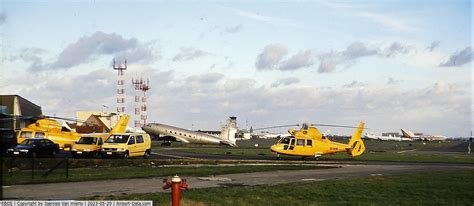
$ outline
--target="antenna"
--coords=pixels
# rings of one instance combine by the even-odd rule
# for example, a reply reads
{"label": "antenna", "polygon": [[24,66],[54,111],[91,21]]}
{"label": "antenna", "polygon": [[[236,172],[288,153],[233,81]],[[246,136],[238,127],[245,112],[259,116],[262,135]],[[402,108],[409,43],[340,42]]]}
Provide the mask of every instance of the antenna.
{"label": "antenna", "polygon": [[135,113],[134,127],[138,129],[141,127],[140,122],[140,93],[142,80],[135,79],[135,81],[132,77],[132,82],[135,92],[135,110],[134,115]]}
{"label": "antenna", "polygon": [[147,101],[146,92],[150,89],[152,89],[149,86],[149,81],[148,78],[145,84],[145,81],[142,81],[141,87],[142,95],[142,99],[141,116],[142,125],[146,125],[147,119]]}
{"label": "antenna", "polygon": [[126,59],[125,62],[125,66],[120,65],[116,65],[115,59],[113,59],[113,69],[118,71],[117,78],[117,91],[116,95],[117,103],[117,112],[120,116],[121,115],[125,112],[125,100],[124,102],[125,97],[124,78],[124,72],[127,68]]}
{"label": "antenna", "polygon": [[140,78],[139,80],[137,79],[132,79],[132,83],[134,87],[135,91],[135,114],[134,127],[138,129],[139,129],[144,125],[146,124],[147,120],[147,101],[146,92],[150,89],[149,84],[149,80],[147,79],[146,81]]}

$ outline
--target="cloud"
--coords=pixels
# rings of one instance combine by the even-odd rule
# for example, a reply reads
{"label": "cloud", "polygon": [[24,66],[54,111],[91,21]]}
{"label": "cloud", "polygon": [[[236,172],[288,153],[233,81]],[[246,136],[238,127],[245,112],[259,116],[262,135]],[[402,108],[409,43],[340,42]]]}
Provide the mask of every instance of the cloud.
{"label": "cloud", "polygon": [[226,34],[234,34],[242,31],[243,29],[243,24],[239,24],[233,27],[226,28],[224,32]]}
{"label": "cloud", "polygon": [[266,45],[262,52],[258,56],[255,65],[258,70],[273,69],[277,65],[278,65],[285,55],[286,56],[288,53],[288,49],[285,45],[277,44]]}
{"label": "cloud", "polygon": [[402,82],[402,80],[397,80],[391,77],[390,77],[387,82],[388,85],[393,85],[398,84]]}
{"label": "cloud", "polygon": [[369,45],[360,41],[356,41],[347,46],[343,51],[336,51],[322,52],[318,54],[314,54],[314,52],[310,50],[306,50],[300,51],[291,57],[285,58],[288,53],[288,49],[285,45],[275,44],[267,45],[257,57],[255,65],[258,70],[272,70],[276,69],[284,71],[287,70],[294,70],[314,66],[316,58],[319,62],[318,73],[328,73],[333,72],[337,69],[338,65],[349,65],[362,58],[371,56],[387,58],[393,58],[398,55],[409,54],[416,51],[415,47],[403,44],[399,42],[394,42],[387,46]]}
{"label": "cloud", "polygon": [[355,42],[348,46],[346,50],[342,52],[342,55],[344,59],[346,59],[350,60],[366,56],[369,56],[377,54],[379,52],[375,49],[369,49],[364,43],[360,42]]}
{"label": "cloud", "polygon": [[201,57],[210,54],[206,52],[195,48],[189,47],[181,47],[179,53],[173,57],[172,61],[186,61]]}
{"label": "cloud", "polygon": [[7,17],[6,13],[2,12],[0,14],[0,25],[4,25],[2,24],[6,23]]}
{"label": "cloud", "polygon": [[433,41],[430,46],[427,47],[426,49],[427,49],[431,52],[435,50],[440,44],[440,41]]}
{"label": "cloud", "polygon": [[[15,83],[15,88],[3,88],[12,92],[7,92],[21,95],[26,98],[42,106],[44,114],[57,114],[58,116],[73,117],[76,111],[87,110],[96,111],[102,109],[102,105],[107,105],[113,111],[115,111],[116,75],[113,70],[105,69],[99,69],[84,74],[69,76],[54,75],[43,73],[29,73],[7,80],[11,83]],[[151,86],[151,91],[163,92],[161,87],[167,87],[168,82],[173,81],[173,72],[167,71],[157,71],[149,69],[141,69],[135,67],[133,73],[125,71],[125,91],[127,108],[125,112],[132,113],[133,109],[133,98],[134,92],[130,81],[133,75],[134,79],[136,74],[149,78]],[[34,87],[30,86],[32,82],[36,83]],[[7,90],[0,89],[4,92]]]}
{"label": "cloud", "polygon": [[194,75],[186,78],[185,82],[195,83],[199,83],[200,85],[207,84],[214,84],[218,82],[220,80],[224,78],[224,75],[217,73],[206,73],[204,74],[198,75]]}
{"label": "cloud", "polygon": [[232,8],[231,7],[219,6],[222,8],[231,10],[235,15],[267,24],[274,26],[286,26],[299,28],[303,27],[298,23],[290,19],[276,17],[262,14],[258,13],[259,12],[248,11]]}
{"label": "cloud", "polygon": [[[299,80],[291,77],[275,81],[275,87],[260,86],[255,79],[230,77],[217,73],[210,73],[185,77],[175,76],[170,71],[142,70],[141,74],[147,74],[152,88],[148,94],[148,122],[159,122],[190,129],[194,123],[194,129],[219,129],[219,123],[223,123],[228,116],[237,116],[240,129],[245,127],[243,123],[246,118],[251,126],[268,126],[281,124],[322,121],[331,123],[355,125],[358,121],[363,121],[377,132],[395,131],[402,127],[429,133],[439,133],[447,135],[459,135],[470,128],[471,108],[471,96],[470,87],[460,84],[454,84],[442,81],[436,82],[426,87],[404,88],[389,86],[371,85],[361,82],[350,82],[344,87],[324,87],[301,85],[288,87],[284,85],[296,85]],[[80,110],[100,110],[102,104],[108,105],[113,111],[115,106],[115,76],[112,70],[102,69],[80,75],[62,76],[58,75],[54,76],[42,73],[36,74],[30,73],[9,79],[1,83],[14,85],[7,88],[0,86],[0,93],[13,93],[18,94],[42,106],[44,113],[70,117]],[[126,110],[129,114],[134,109],[132,84],[126,83]],[[126,71],[126,79],[130,79],[132,74]],[[31,82],[35,82],[35,87],[31,87]],[[446,126],[446,122],[456,122]],[[337,133],[344,133],[342,129]]]}
{"label": "cloud", "polygon": [[410,48],[406,46],[404,46],[398,42],[393,42],[390,47],[387,48],[385,52],[387,57],[391,57],[397,54],[405,54],[409,52],[410,50]]}
{"label": "cloud", "polygon": [[280,79],[271,84],[271,88],[272,87],[287,86],[292,84],[296,84],[300,82],[300,79],[299,79],[295,77],[290,77],[286,78]]}
{"label": "cloud", "polygon": [[335,70],[337,65],[340,64],[355,60],[362,57],[371,56],[379,54],[379,51],[375,49],[371,49],[367,47],[364,43],[360,42],[355,42],[350,45],[343,51],[339,52],[330,52],[319,55],[320,65],[318,71],[320,73],[326,73],[331,72]]}
{"label": "cloud", "polygon": [[379,14],[371,12],[359,12],[358,15],[367,19],[373,22],[391,30],[400,31],[413,31],[417,30],[416,28],[403,21],[398,17],[391,16],[383,14]]}
{"label": "cloud", "polygon": [[357,41],[349,45],[345,50],[337,52],[333,51],[320,54],[318,57],[320,64],[318,70],[319,73],[329,73],[335,71],[338,65],[343,64],[348,64],[359,59],[364,57],[375,56],[390,58],[395,56],[398,54],[406,54],[413,50],[411,47],[403,45],[398,42],[394,42],[389,46],[385,49],[381,47],[380,48],[372,46],[372,47],[367,46],[365,43]]}
{"label": "cloud", "polygon": [[286,59],[284,59],[288,53],[288,49],[287,46],[279,44],[271,44],[266,46],[263,50],[257,57],[255,65],[258,70],[271,70],[275,69],[282,70],[295,70],[306,67],[311,67],[314,63],[314,56],[311,50],[301,51],[290,57]]}
{"label": "cloud", "polygon": [[279,67],[280,70],[294,70],[302,68],[311,66],[314,64],[313,55],[311,51],[309,50],[305,50],[307,51],[301,51],[296,54],[288,59],[288,60],[283,61]]}
{"label": "cloud", "polygon": [[43,61],[41,57],[43,55],[46,53],[46,50],[39,48],[23,48],[19,50],[17,55],[14,55],[10,56],[9,60],[12,61],[19,59],[30,64],[28,68],[29,70],[33,70],[37,68],[43,68],[44,66]]}
{"label": "cloud", "polygon": [[119,35],[114,33],[109,34],[99,31],[89,36],[84,36],[74,43],[68,45],[59,55],[56,61],[49,65],[49,69],[66,69],[95,60],[98,57],[102,55],[115,55],[120,58],[125,58],[130,62],[148,62],[152,61],[154,57],[153,52],[151,47],[141,43],[135,38],[126,39]]}
{"label": "cloud", "polygon": [[367,86],[369,84],[365,83],[356,81],[352,81],[351,83],[346,84],[341,87],[346,88],[358,88]]}
{"label": "cloud", "polygon": [[416,19],[412,17],[406,18],[410,20],[408,21],[404,20],[400,14],[394,16],[386,14],[382,14],[374,12],[372,10],[380,8],[380,6],[376,4],[370,3],[361,3],[355,4],[335,2],[321,2],[319,3],[327,7],[336,11],[338,15],[342,15],[341,14],[349,16],[349,18],[364,18],[387,29],[394,31],[400,31],[405,32],[410,31],[414,31],[419,30],[415,27],[411,23],[415,21]]}
{"label": "cloud", "polygon": [[440,64],[439,66],[444,67],[448,67],[459,66],[463,65],[472,61],[473,56],[471,46],[467,47],[461,51],[459,52],[454,53],[456,54],[451,55],[448,61]]}

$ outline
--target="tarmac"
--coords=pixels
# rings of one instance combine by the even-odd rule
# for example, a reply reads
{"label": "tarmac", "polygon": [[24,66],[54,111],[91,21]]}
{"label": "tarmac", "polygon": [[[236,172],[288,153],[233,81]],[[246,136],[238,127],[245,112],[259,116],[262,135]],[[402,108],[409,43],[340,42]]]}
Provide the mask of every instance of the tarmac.
{"label": "tarmac", "polygon": [[[186,179],[191,188],[230,187],[250,186],[259,185],[273,185],[298,182],[321,181],[336,179],[362,178],[374,176],[387,176],[416,173],[430,171],[469,169],[474,171],[474,164],[448,164],[438,163],[432,164],[422,163],[418,164],[412,163],[397,163],[373,162],[370,164],[331,164],[327,166],[341,166],[337,168],[289,171],[275,171],[248,173],[230,174],[201,177],[181,177]],[[148,193],[169,192],[171,191],[162,189],[163,181],[163,177],[156,177],[152,178],[146,178],[94,181],[38,184],[22,185],[3,186],[3,198],[9,200],[76,200],[83,197],[117,195],[131,194],[138,193]]]}

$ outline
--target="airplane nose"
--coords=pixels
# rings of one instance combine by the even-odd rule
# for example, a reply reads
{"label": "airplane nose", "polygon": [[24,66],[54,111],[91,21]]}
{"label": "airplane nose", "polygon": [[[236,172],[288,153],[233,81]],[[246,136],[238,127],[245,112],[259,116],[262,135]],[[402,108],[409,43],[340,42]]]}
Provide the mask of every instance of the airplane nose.
{"label": "airplane nose", "polygon": [[143,130],[146,131],[150,129],[151,128],[151,124],[149,124],[151,123],[147,124],[143,126],[142,127]]}

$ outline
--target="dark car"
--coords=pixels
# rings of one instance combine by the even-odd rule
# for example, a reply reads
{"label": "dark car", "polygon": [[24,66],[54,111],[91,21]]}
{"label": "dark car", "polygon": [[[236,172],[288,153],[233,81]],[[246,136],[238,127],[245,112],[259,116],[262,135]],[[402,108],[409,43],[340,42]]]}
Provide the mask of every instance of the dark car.
{"label": "dark car", "polygon": [[55,143],[48,139],[40,138],[37,138],[33,139],[27,139],[22,142],[16,146],[7,150],[7,153],[11,156],[23,156],[32,157],[43,155],[49,155],[53,156],[57,154],[59,151],[59,145]]}

